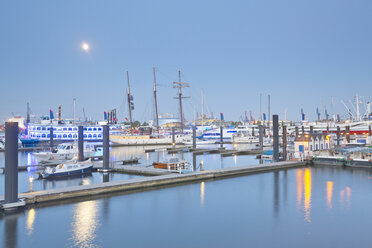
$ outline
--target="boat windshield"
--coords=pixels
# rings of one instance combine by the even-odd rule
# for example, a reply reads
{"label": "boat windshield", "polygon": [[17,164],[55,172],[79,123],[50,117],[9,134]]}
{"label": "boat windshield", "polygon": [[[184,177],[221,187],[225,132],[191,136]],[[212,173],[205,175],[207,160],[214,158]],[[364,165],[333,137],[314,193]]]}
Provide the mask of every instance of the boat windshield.
{"label": "boat windshield", "polygon": [[168,163],[175,163],[179,162],[179,158],[169,158],[168,161]]}

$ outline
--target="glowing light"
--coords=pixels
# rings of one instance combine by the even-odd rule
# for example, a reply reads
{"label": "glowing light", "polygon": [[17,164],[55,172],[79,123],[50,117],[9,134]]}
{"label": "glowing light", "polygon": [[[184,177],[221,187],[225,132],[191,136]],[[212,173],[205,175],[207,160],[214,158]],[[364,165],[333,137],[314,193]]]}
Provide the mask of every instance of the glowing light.
{"label": "glowing light", "polygon": [[84,50],[82,51],[89,52],[90,48],[89,44],[85,42],[83,42],[81,46],[81,48]]}
{"label": "glowing light", "polygon": [[203,182],[201,182],[200,187],[200,202],[202,208],[204,206],[205,190],[205,183]]}
{"label": "glowing light", "polygon": [[305,219],[307,222],[311,222],[310,216],[311,206],[311,192],[312,182],[311,173],[310,169],[305,169],[304,180],[304,203]]}
{"label": "glowing light", "polygon": [[327,196],[327,206],[330,208],[334,207],[332,205],[333,187],[333,182],[331,181],[327,181],[327,192],[326,190]]}
{"label": "glowing light", "polygon": [[29,236],[32,234],[33,230],[33,226],[35,218],[35,212],[34,208],[31,208],[28,212],[27,219],[26,223],[27,233]]}

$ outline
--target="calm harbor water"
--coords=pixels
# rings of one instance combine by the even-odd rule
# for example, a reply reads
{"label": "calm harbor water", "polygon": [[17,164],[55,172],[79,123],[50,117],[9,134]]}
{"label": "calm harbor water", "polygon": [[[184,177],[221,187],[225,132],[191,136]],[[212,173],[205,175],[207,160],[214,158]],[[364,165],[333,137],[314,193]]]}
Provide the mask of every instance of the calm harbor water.
{"label": "calm harbor water", "polygon": [[[26,171],[22,172],[19,172],[19,193],[66,187],[99,183],[110,181],[124,180],[141,177],[136,175],[113,173],[107,175],[97,172],[93,172],[91,175],[87,176],[71,178],[64,178],[56,180],[50,180],[38,179],[38,174],[34,171]],[[140,147],[116,147],[111,149],[110,156],[111,166],[115,167],[115,161],[126,160],[134,158],[139,158],[139,164],[134,166],[143,166],[150,165],[155,161],[161,161],[170,156],[174,156],[185,159],[191,163],[193,162],[193,157],[191,153],[168,154],[165,147],[164,148],[158,147],[138,146]],[[234,166],[251,165],[255,165],[259,163],[255,156],[241,156],[221,157],[220,154],[206,154],[204,155],[196,156],[195,159],[196,170],[204,169],[205,170],[229,167]],[[19,152],[19,165],[33,165],[38,164],[38,162],[31,152]],[[0,195],[4,195],[4,175],[0,173]],[[5,160],[3,151],[0,155],[0,167],[4,167]],[[244,149],[252,147],[248,145],[241,145],[233,148],[238,149]],[[145,150],[154,148],[158,150],[156,152],[146,153]],[[217,145],[204,146],[210,148],[217,147]],[[228,149],[232,149],[231,145],[225,145]],[[202,169],[200,165],[202,160],[203,162]]]}
{"label": "calm harbor water", "polygon": [[198,183],[144,192],[114,196],[98,199],[57,205],[35,206],[15,215],[8,215],[0,219],[0,247],[127,247],[313,247],[370,247],[372,242],[370,232],[372,228],[371,215],[372,201],[372,170],[332,167],[314,167],[281,171]]}

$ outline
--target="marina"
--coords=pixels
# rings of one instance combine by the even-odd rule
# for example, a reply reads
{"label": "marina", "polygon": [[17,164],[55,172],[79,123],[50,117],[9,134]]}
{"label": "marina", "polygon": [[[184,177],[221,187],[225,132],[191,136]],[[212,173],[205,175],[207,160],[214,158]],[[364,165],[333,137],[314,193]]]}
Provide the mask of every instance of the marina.
{"label": "marina", "polygon": [[4,37],[0,42],[0,86],[0,248],[44,248],[158,247],[163,248],[194,247],[198,248],[253,247],[272,248],[325,247],[350,248],[371,246],[371,213],[372,174],[371,47],[372,2],[336,0],[290,1],[156,1],[4,1],[0,9],[0,32]]}

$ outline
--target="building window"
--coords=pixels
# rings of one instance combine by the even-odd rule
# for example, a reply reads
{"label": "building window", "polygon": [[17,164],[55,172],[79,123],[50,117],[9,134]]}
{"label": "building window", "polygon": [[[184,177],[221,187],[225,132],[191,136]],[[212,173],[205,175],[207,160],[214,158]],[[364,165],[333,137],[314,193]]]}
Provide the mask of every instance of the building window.
{"label": "building window", "polygon": [[314,150],[313,149],[313,146],[311,144],[310,146],[310,151]]}

